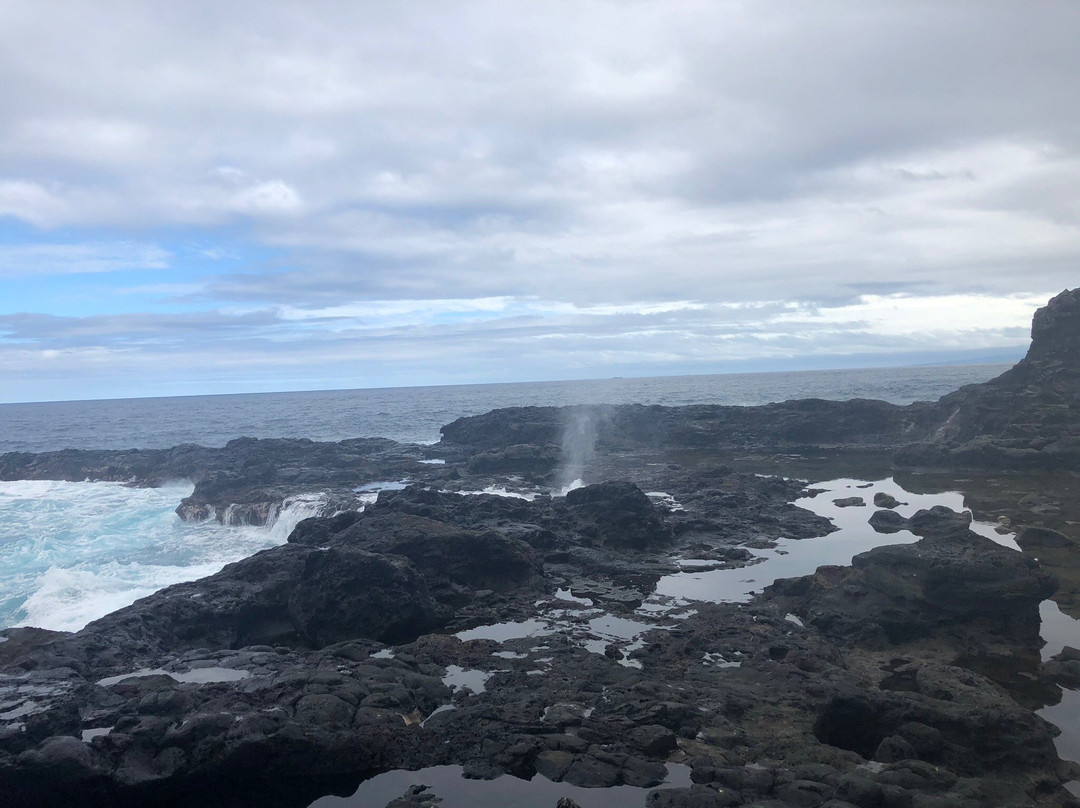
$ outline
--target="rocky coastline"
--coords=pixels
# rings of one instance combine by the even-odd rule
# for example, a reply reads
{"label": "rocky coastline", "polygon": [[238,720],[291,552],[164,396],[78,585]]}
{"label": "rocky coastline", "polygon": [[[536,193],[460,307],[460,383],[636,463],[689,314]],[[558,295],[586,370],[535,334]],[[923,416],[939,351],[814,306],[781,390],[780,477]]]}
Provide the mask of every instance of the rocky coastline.
{"label": "rocky coastline", "polygon": [[[878,807],[1080,805],[1065,785],[1080,778],[1080,767],[1059,758],[1053,726],[1034,713],[1080,684],[1080,652],[1069,646],[1043,660],[1039,605],[1052,596],[1076,615],[1080,529],[1080,291],[1066,291],[1036,313],[1028,356],[1000,378],[928,402],[899,406],[873,401],[792,401],[762,406],[507,408],[449,423],[433,447],[384,441],[235,440],[224,447],[0,455],[0,479],[112,480],[145,487],[188,478],[196,488],[176,509],[182,519],[267,524],[291,495],[320,493],[325,514],[299,523],[286,543],[228,566],[214,576],[165,589],[70,633],[20,627],[0,631],[0,792],[9,806],[305,806],[326,795],[349,795],[368,777],[395,770],[457,765],[467,779],[536,778],[586,789],[635,786],[645,806]],[[972,516],[936,506],[902,514],[897,499],[883,492],[836,497],[880,546],[799,577],[780,578],[741,603],[658,596],[658,584],[685,571],[754,570],[782,541],[817,542],[838,529],[834,522],[794,502],[825,495],[811,483],[838,477],[898,479],[907,491],[963,489],[977,518],[1017,538],[1019,553],[974,530]],[[433,805],[438,793],[413,788],[393,805]]]}

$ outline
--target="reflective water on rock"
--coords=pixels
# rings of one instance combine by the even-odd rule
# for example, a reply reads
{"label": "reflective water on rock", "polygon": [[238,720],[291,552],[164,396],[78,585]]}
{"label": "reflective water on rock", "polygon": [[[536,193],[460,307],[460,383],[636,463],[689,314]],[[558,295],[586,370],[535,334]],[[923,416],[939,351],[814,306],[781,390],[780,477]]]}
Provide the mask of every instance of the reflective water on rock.
{"label": "reflective water on rock", "polygon": [[[1060,703],[1039,710],[1038,715],[1058,727],[1062,732],[1054,741],[1059,755],[1064,760],[1080,762],[1080,691],[1063,688]],[[1041,621],[1040,635],[1046,643],[1040,652],[1044,661],[1061,653],[1065,646],[1080,647],[1080,621],[1063,613],[1054,601],[1046,600],[1040,606]],[[1073,794],[1080,796],[1080,781],[1074,781],[1066,786]]]}
{"label": "reflective water on rock", "polygon": [[161,675],[169,677],[180,683],[193,683],[202,684],[224,682],[233,682],[250,678],[252,674],[248,671],[221,667],[206,667],[193,669],[186,672],[174,672],[161,669],[145,669],[102,679],[96,683],[100,686],[108,687],[133,678]]}
{"label": "reflective water on rock", "polygon": [[[1062,699],[1058,704],[1040,709],[1037,714],[1060,729],[1061,733],[1054,741],[1058,754],[1063,760],[1080,761],[1080,691],[1063,689]],[[1065,786],[1069,791],[1080,798],[1080,781],[1073,781]]]}
{"label": "reflective water on rock", "polygon": [[[868,524],[869,517],[880,508],[872,504],[875,496],[890,497],[899,503],[890,509],[907,518],[919,510],[940,504],[960,512],[965,510],[963,494],[956,492],[933,494],[916,494],[905,490],[891,478],[867,482],[846,477],[812,484],[809,490],[818,492],[813,496],[801,498],[795,504],[830,519],[838,529],[829,535],[813,539],[781,540],[774,548],[754,551],[760,560],[746,567],[703,571],[691,569],[661,578],[653,597],[716,602],[746,602],[756,592],[778,579],[810,575],[821,565],[849,565],[853,556],[882,545],[913,543],[919,538],[905,530],[886,535],[878,533]],[[995,524],[973,523],[972,530],[1017,550],[1013,539],[997,534]],[[864,505],[837,505],[836,501],[858,496]]]}
{"label": "reflective water on rock", "polygon": [[[463,778],[461,766],[435,766],[412,772],[400,770],[384,773],[364,782],[351,797],[323,797],[311,804],[311,808],[380,808],[404,794],[410,787],[424,785],[430,788],[425,794],[442,798],[438,808],[475,808],[479,806],[514,806],[518,808],[552,808],[562,796],[572,799],[582,808],[623,808],[630,805],[644,805],[646,796],[653,789],[628,786],[590,789],[552,781],[538,774],[529,781],[505,775],[492,780],[473,780]],[[681,765],[668,764],[668,780],[658,788],[686,787],[690,785],[689,767]]]}
{"label": "reflective water on rock", "polygon": [[1065,646],[1080,647],[1080,622],[1061,611],[1057,603],[1052,600],[1046,600],[1040,606],[1041,625],[1040,634],[1045,643],[1042,649],[1042,659],[1047,660],[1061,652]]}
{"label": "reflective water on rock", "polygon": [[497,623],[457,632],[455,636],[464,641],[479,639],[488,639],[500,642],[516,639],[549,635],[555,633],[556,629],[543,620],[531,619],[526,621]]}
{"label": "reflective water on rock", "polygon": [[464,669],[456,665],[449,665],[446,669],[447,673],[442,677],[442,682],[456,691],[467,690],[475,694],[484,692],[486,688],[486,682],[494,675],[494,671],[489,672],[485,671]]}
{"label": "reflective water on rock", "polygon": [[[537,617],[526,620],[485,625],[456,633],[462,641],[485,639],[501,642],[560,634],[590,651],[610,656],[621,665],[641,668],[641,662],[630,655],[645,646],[648,631],[673,628],[675,619],[692,613],[693,600],[743,602],[777,579],[811,574],[821,565],[849,565],[853,556],[879,546],[915,542],[919,537],[905,530],[890,534],[876,533],[868,519],[884,507],[906,518],[925,508],[942,505],[962,513],[967,507],[962,492],[913,493],[890,478],[868,481],[840,477],[810,486],[811,495],[794,503],[831,520],[837,529],[827,536],[800,540],[781,540],[772,548],[753,547],[757,560],[742,568],[718,569],[716,559],[672,558],[683,570],[661,578],[653,594],[632,613],[610,614],[597,600],[574,595],[569,588],[558,589],[553,598],[537,601]],[[442,808],[480,805],[551,806],[566,795],[585,808],[644,804],[649,789],[627,787],[583,789],[536,776],[530,782],[507,776],[488,781],[464,780],[459,766],[442,766],[414,772],[393,771],[366,781],[351,798],[321,798],[314,806],[384,806],[418,784],[432,786],[428,794],[443,798]],[[1080,693],[1066,690],[1060,703],[1040,710],[1040,715],[1063,730],[1055,742],[1062,759],[1080,760]],[[1042,604],[1044,659],[1060,652],[1065,645],[1080,646],[1080,622],[1063,614],[1051,600]],[[482,694],[488,680],[496,671],[471,670],[449,665],[443,681],[455,689]],[[972,521],[971,530],[1016,551],[1015,539],[998,524]],[[738,668],[742,662],[737,655],[706,654],[700,664],[720,668]],[[493,660],[520,660],[531,655],[516,650],[492,652]],[[683,767],[669,766],[669,786],[682,784]],[[653,499],[671,507],[662,492],[654,492]],[[784,618],[800,627],[803,621],[790,613]],[[446,704],[432,715],[454,708]],[[525,672],[540,675],[543,668]]]}

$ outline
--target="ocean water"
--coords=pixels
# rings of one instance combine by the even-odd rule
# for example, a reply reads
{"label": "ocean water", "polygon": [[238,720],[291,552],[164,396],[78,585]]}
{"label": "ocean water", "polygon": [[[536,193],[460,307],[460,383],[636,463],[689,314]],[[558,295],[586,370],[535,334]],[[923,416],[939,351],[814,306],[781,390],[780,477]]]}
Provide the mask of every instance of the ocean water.
{"label": "ocean water", "polygon": [[300,497],[286,504],[276,521],[268,527],[226,527],[215,521],[185,523],[173,512],[180,500],[193,490],[191,483],[179,483],[155,489],[132,488],[109,482],[0,481],[0,626],[29,625],[57,630],[77,630],[90,621],[169,585],[214,574],[227,564],[283,542],[299,520],[318,512],[320,497]]}
{"label": "ocean water", "polygon": [[439,428],[459,417],[480,414],[503,406],[642,403],[674,406],[694,404],[752,405],[811,397],[830,399],[872,398],[903,404],[919,400],[933,400],[966,384],[985,381],[1005,371],[1010,365],[966,365],[922,367],[609,379],[599,380],[229,395],[12,404],[0,404],[0,453],[14,451],[37,452],[69,448],[166,448],[186,442],[218,447],[235,437],[304,437],[316,440],[337,440],[356,437],[383,437],[406,442],[430,443],[439,440]]}
{"label": "ocean water", "polygon": [[[673,405],[708,403],[749,405],[802,397],[886,399],[897,403],[934,399],[966,383],[984,381],[1003,371],[1007,366],[987,365],[599,380],[595,381],[413,388],[0,405],[0,451],[49,451],[64,448],[150,448],[192,443],[214,446],[238,436],[273,437],[286,436],[328,440],[377,435],[404,441],[435,442],[441,425],[460,417],[504,406],[634,402]],[[284,541],[297,521],[319,510],[316,498],[302,498],[287,505],[277,522],[268,527],[225,527],[216,522],[184,523],[172,511],[193,488],[186,482],[151,490],[129,488],[116,483],[0,482],[0,627],[25,624],[68,631],[168,585],[212,574],[228,563]]]}

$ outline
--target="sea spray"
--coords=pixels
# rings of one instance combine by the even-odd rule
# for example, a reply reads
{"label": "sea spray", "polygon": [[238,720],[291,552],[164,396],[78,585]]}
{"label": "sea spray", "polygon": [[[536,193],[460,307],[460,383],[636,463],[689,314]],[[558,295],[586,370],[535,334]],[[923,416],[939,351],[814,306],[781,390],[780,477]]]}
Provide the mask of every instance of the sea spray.
{"label": "sea spray", "polygon": [[561,445],[561,459],[557,479],[559,492],[564,495],[569,491],[583,485],[587,470],[594,459],[596,444],[600,428],[611,417],[605,408],[585,405],[565,408]]}
{"label": "sea spray", "polygon": [[134,488],[111,482],[0,481],[0,626],[29,625],[58,630],[77,630],[90,621],[167,586],[213,574],[225,565],[285,541],[299,520],[324,512],[324,497],[315,494],[292,497],[275,510],[270,524],[262,527],[237,527],[221,525],[216,519],[184,523],[174,512],[177,502],[193,491],[191,483],[178,483],[155,489]]}

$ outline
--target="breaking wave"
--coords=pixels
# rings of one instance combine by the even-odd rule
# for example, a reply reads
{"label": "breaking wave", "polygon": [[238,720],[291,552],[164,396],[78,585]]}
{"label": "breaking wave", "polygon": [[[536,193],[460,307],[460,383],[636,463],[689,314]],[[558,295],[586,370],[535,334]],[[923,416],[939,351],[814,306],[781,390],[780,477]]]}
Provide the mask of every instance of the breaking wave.
{"label": "breaking wave", "polygon": [[322,497],[314,494],[285,501],[275,521],[264,527],[222,525],[215,520],[186,524],[173,512],[179,502],[193,491],[191,483],[177,483],[154,489],[131,488],[116,482],[18,481],[0,483],[0,627],[28,625],[57,630],[77,631],[91,621],[169,585],[213,574],[229,563],[284,542],[298,521],[321,511]]}

